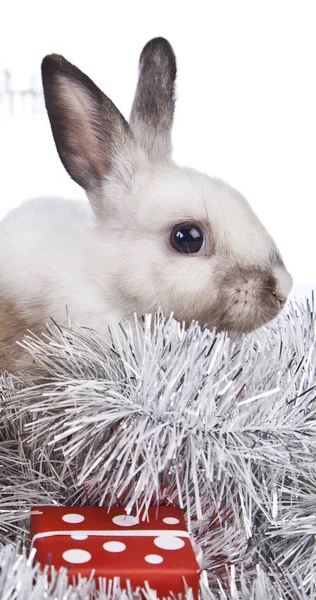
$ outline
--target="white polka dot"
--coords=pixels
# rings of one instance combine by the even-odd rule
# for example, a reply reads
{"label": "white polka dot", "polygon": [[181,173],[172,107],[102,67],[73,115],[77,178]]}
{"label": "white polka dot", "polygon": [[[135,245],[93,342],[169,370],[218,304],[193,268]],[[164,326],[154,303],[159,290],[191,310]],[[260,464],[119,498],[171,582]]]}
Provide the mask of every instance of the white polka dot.
{"label": "white polka dot", "polygon": [[84,534],[75,534],[70,536],[72,537],[70,538],[77,540],[84,540],[88,538],[88,535]]}
{"label": "white polka dot", "polygon": [[72,549],[65,551],[62,555],[65,561],[70,562],[68,563],[80,564],[85,563],[91,560],[91,555],[88,551],[80,549]]}
{"label": "white polka dot", "polygon": [[145,561],[151,564],[159,564],[163,562],[163,557],[159,555],[155,554],[150,554],[145,556]]}
{"label": "white polka dot", "polygon": [[84,521],[84,517],[82,515],[74,513],[68,513],[70,514],[65,514],[62,518],[62,520],[68,523],[79,523],[83,521]]}
{"label": "white polka dot", "polygon": [[163,536],[155,538],[154,543],[156,546],[162,549],[169,550],[176,550],[181,548],[184,546],[184,542],[181,538],[173,536],[171,536],[165,535],[167,536]]}
{"label": "white polka dot", "polygon": [[124,515],[118,515],[114,517],[113,516],[112,522],[116,524],[124,527],[125,526],[131,526],[135,525],[139,523],[139,518],[128,515],[122,514]]}
{"label": "white polka dot", "polygon": [[116,553],[117,552],[121,552],[125,550],[126,549],[126,545],[124,543],[116,541],[111,541],[103,544],[103,548],[107,551]]}
{"label": "white polka dot", "polygon": [[180,522],[179,519],[172,517],[167,517],[163,519],[163,522],[167,524],[173,525],[174,524],[178,524]]}

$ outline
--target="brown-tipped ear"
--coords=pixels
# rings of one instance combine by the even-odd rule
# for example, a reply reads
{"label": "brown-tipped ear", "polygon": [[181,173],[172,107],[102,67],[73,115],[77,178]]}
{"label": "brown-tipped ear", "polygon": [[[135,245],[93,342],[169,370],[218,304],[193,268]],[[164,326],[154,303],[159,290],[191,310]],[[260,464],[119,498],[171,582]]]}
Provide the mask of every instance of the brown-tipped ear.
{"label": "brown-tipped ear", "polygon": [[53,54],[45,57],[42,62],[42,77],[46,107],[50,121],[54,139],[61,161],[72,178],[86,190],[92,189],[109,175],[113,169],[121,175],[124,180],[128,166],[133,136],[128,124],[115,106],[86,75],[60,55]]}
{"label": "brown-tipped ear", "polygon": [[157,37],[148,42],[141,53],[139,64],[139,77],[134,100],[130,117],[130,125],[137,140],[153,161],[165,161],[170,159],[172,148],[171,133],[172,129],[175,99],[176,59],[172,48],[168,41],[161,37]]}

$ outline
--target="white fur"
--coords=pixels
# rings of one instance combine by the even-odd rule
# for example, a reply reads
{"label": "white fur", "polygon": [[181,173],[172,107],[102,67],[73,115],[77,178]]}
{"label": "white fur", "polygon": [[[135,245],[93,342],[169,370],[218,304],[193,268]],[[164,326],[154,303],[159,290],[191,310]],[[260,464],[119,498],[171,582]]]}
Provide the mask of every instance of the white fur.
{"label": "white fur", "polygon": [[[61,199],[30,200],[10,213],[0,225],[0,297],[3,305],[14,306],[14,313],[32,326],[46,321],[51,317],[61,324],[67,324],[68,317],[81,325],[100,329],[108,322],[136,312],[140,315],[160,308],[167,314],[173,311],[182,321],[200,320],[200,324],[240,333],[258,327],[278,314],[291,288],[291,277],[284,268],[275,244],[242,195],[224,182],[192,170],[178,167],[167,157],[168,137],[165,131],[156,131],[154,117],[151,131],[167,142],[165,162],[156,162],[145,152],[115,107],[90,84],[82,80],[81,73],[61,57],[48,57],[46,79],[48,106],[53,96],[52,128],[56,127],[63,162],[73,177],[86,187],[90,204]],[[173,226],[183,222],[197,223],[204,232],[206,246],[198,253],[189,255],[177,252],[170,244],[170,233]],[[61,112],[62,120],[54,124],[56,106]],[[165,52],[167,41],[158,42],[158,52]],[[144,129],[147,136],[150,130],[145,122]],[[151,55],[150,43],[145,51]],[[159,106],[164,106],[163,95]],[[3,340],[9,336],[2,332]],[[101,135],[96,135],[98,125]]]}
{"label": "white fur", "polygon": [[[212,304],[218,302],[219,291],[213,278],[216,270],[224,271],[228,264],[271,269],[278,282],[278,289],[285,296],[290,292],[291,278],[283,268],[272,266],[269,256],[277,250],[274,243],[242,196],[226,184],[190,170],[171,166],[152,167],[147,171],[136,174],[132,192],[127,196],[122,195],[118,204],[111,195],[111,184],[104,184],[104,194],[108,196],[106,222],[98,222],[88,204],[58,199],[44,199],[30,200],[10,213],[0,225],[0,251],[1,261],[0,280],[2,293],[9,295],[21,310],[38,305],[43,305],[42,319],[52,317],[61,323],[67,322],[66,306],[71,319],[83,325],[97,326],[113,314],[117,318],[135,310],[140,313],[155,310],[159,306],[187,318],[186,301],[192,318],[208,313],[211,326]],[[210,244],[215,241],[216,251],[208,257],[208,240],[205,254],[190,255],[178,254],[170,247],[168,233],[171,225],[185,220],[210,223]]]}
{"label": "white fur", "polygon": [[[23,311],[28,309],[32,312],[32,307],[37,305],[40,319],[54,318],[61,324],[66,324],[69,316],[85,325],[91,325],[107,313],[107,306],[94,282],[97,274],[92,267],[95,260],[95,252],[90,242],[93,238],[93,214],[88,203],[74,201],[57,198],[29,200],[13,211],[0,224],[0,253],[1,259],[0,282],[3,294],[14,300],[16,306]],[[108,312],[113,308],[109,305]]]}

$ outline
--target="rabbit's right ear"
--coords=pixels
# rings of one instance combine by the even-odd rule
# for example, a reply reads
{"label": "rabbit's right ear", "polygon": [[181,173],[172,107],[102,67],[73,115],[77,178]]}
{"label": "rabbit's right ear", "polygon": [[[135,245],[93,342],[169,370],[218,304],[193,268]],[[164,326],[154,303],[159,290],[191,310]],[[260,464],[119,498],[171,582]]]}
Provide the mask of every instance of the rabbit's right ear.
{"label": "rabbit's right ear", "polygon": [[147,154],[154,162],[170,160],[172,148],[171,135],[175,102],[176,59],[172,47],[166,39],[159,37],[148,42],[142,51],[139,62],[139,77],[134,100],[130,117],[130,125],[139,145],[144,149]]}
{"label": "rabbit's right ear", "polygon": [[87,191],[91,190],[114,173],[118,176],[123,185],[130,176],[132,167],[131,158],[134,140],[133,135],[128,124],[115,106],[86,75],[60,55],[53,54],[45,57],[42,63],[42,77],[46,107],[50,121],[54,139],[61,161],[72,178]]}

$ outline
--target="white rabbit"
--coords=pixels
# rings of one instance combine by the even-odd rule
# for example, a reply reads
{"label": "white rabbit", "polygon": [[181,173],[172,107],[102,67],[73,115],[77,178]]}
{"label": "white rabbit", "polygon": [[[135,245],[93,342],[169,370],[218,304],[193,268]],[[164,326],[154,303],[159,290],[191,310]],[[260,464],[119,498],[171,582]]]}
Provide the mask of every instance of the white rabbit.
{"label": "white rabbit", "polygon": [[188,322],[192,320],[239,334],[253,330],[275,317],[283,306],[291,287],[291,278],[285,268],[275,244],[242,195],[225,183],[190,169],[177,167],[171,160],[171,134],[175,97],[176,60],[170,44],[164,38],[155,38],[146,45],[140,57],[139,77],[129,125],[114,105],[87,76],[59,55],[47,55],[41,64],[45,100],[55,142],[61,160],[71,177],[85,189],[90,203],[78,203],[61,199],[38,199],[29,201],[11,212],[0,225],[0,366],[13,370],[29,367],[17,343],[29,328],[37,334],[51,317],[61,324],[67,324],[68,314],[72,322],[99,329],[109,322],[134,313],[142,314],[155,311],[160,306],[166,315],[173,311],[177,317]]}

